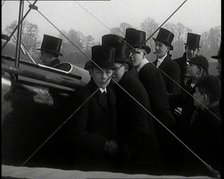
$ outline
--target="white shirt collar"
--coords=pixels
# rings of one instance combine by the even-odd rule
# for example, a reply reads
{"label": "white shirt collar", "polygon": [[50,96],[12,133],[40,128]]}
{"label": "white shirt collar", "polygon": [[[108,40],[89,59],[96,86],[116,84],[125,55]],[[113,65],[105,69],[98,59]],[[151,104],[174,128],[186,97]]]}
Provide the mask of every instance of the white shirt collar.
{"label": "white shirt collar", "polygon": [[107,93],[107,89],[106,88],[102,89],[104,88],[99,88],[101,92],[101,93],[105,93],[103,92]]}
{"label": "white shirt collar", "polygon": [[158,60],[157,63],[157,69],[159,67],[164,60],[166,58],[167,54],[165,55],[161,58],[157,59]]}
{"label": "white shirt collar", "polygon": [[150,62],[148,61],[145,57],[137,68],[138,73],[144,65]]}
{"label": "white shirt collar", "polygon": [[195,84],[193,81],[190,86],[192,88],[194,88]]}

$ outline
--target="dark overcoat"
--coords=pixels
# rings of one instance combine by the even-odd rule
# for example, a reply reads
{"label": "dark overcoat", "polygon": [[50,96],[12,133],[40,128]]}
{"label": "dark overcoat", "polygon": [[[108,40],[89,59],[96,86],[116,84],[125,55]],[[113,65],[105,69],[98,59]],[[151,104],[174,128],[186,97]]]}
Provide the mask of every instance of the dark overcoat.
{"label": "dark overcoat", "polygon": [[154,168],[158,170],[160,158],[159,150],[152,117],[150,115],[143,107],[145,107],[150,113],[151,111],[150,102],[146,91],[144,87],[140,81],[135,77],[127,72],[122,78],[118,84],[130,94],[128,94],[116,84],[113,85],[117,99],[117,114],[118,128],[119,138],[123,144],[126,144],[131,154],[129,165],[129,170],[133,166],[132,170],[140,169],[144,172],[150,171]]}
{"label": "dark overcoat", "polygon": [[[159,70],[152,63],[148,63],[142,67],[139,72],[139,80],[141,81],[145,88],[149,96],[149,98],[151,102],[151,106],[152,112],[157,118],[160,122],[161,122],[172,131],[174,130],[174,118],[171,112],[170,111],[170,107],[168,99],[168,96],[164,80]],[[173,151],[174,144],[175,140],[171,135],[161,124],[156,121],[154,122],[155,126],[156,134],[157,136],[160,150],[165,161],[167,161],[167,166],[171,166],[169,162],[172,162],[174,154]]]}
{"label": "dark overcoat", "polygon": [[[163,77],[166,87],[168,93],[176,93],[178,92],[180,87],[177,85],[180,84],[180,69],[178,65],[175,61],[173,61],[169,55],[167,55],[164,60],[160,65],[161,66],[157,67],[165,73],[161,73]],[[156,66],[157,60],[154,63]],[[169,77],[166,76],[168,75]]]}
{"label": "dark overcoat", "polygon": [[185,52],[182,57],[175,59],[173,60],[178,64],[180,71],[180,83],[182,87],[184,84],[184,80],[186,75],[187,67],[187,63],[186,52]]}
{"label": "dark overcoat", "polygon": [[194,106],[194,102],[193,95],[195,92],[195,87],[191,87],[191,80],[189,80],[187,84],[183,86],[183,90],[182,88],[177,94],[170,95],[169,98],[170,104],[172,108],[174,108],[178,107],[182,108],[182,112],[180,116],[178,121],[176,121],[179,137],[181,137],[184,141],[186,137],[186,135],[185,137],[187,131],[189,130],[190,120],[195,108]]}
{"label": "dark overcoat", "polygon": [[[108,107],[104,106],[100,101],[100,97],[101,91],[99,90],[88,100],[87,100],[98,88],[92,79],[87,85],[79,90],[75,96],[76,109],[78,109],[72,118],[68,128],[69,137],[73,144],[75,155],[74,167],[81,169],[92,170],[110,170],[110,163],[105,153],[105,145],[107,140],[116,140],[116,103],[116,99],[113,91],[108,85],[107,90],[107,95]],[[79,109],[77,108],[86,101],[86,103]]]}
{"label": "dark overcoat", "polygon": [[[196,114],[192,116],[191,120],[192,122],[189,129],[188,138],[187,143],[192,150],[203,160],[210,165],[215,169],[219,171],[221,171],[221,119],[218,102],[217,105],[212,106],[214,107],[208,107],[209,111],[205,109],[203,110],[200,109],[193,114]],[[185,157],[184,163],[188,165],[189,169],[199,173],[211,175],[209,172],[199,160],[195,161],[192,156],[194,156],[191,154],[186,152]]]}
{"label": "dark overcoat", "polygon": [[151,108],[154,115],[159,118],[160,121],[164,124],[171,129],[173,126],[174,119],[170,111],[169,112],[170,108],[168,97],[164,80],[159,70],[151,63],[147,63],[147,64],[143,66],[139,72],[139,80],[141,81],[147,92],[150,100],[151,102]]}

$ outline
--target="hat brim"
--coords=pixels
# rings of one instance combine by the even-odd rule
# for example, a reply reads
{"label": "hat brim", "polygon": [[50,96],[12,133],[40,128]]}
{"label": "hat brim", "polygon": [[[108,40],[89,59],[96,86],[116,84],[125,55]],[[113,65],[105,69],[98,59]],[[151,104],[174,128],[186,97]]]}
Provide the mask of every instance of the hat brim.
{"label": "hat brim", "polygon": [[162,43],[170,47],[170,50],[173,50],[173,46],[172,45],[160,40],[155,40],[157,39],[153,38],[154,41],[157,41]]}
{"label": "hat brim", "polygon": [[151,51],[151,50],[149,46],[142,46],[141,48],[145,50],[146,50],[146,51],[148,55]]}
{"label": "hat brim", "polygon": [[219,56],[211,56],[211,58],[219,60],[220,59],[222,58]]}
{"label": "hat brim", "polygon": [[144,49],[148,55],[151,51],[151,48],[148,46],[132,46],[134,47],[130,47],[130,49],[137,48]]}
{"label": "hat brim", "polygon": [[114,64],[112,65],[98,64],[99,63],[94,64],[91,60],[90,63],[84,68],[87,70],[94,68],[94,67],[99,68],[106,69],[115,70],[117,68]]}
{"label": "hat brim", "polygon": [[[198,48],[202,47],[198,45],[196,46],[192,46],[189,48]],[[184,44],[185,46],[189,46],[189,44],[185,43]]]}
{"label": "hat brim", "polygon": [[62,54],[54,51],[43,49],[39,48],[36,50],[40,50],[52,53],[57,55],[64,56]]}

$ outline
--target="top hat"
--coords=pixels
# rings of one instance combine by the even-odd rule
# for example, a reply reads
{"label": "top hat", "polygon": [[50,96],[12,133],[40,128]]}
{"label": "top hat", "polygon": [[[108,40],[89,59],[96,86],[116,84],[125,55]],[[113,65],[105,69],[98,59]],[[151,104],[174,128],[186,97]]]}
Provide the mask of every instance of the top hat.
{"label": "top hat", "polygon": [[147,54],[149,54],[151,50],[149,46],[146,45],[146,33],[143,31],[137,30],[133,28],[127,28],[126,30],[125,39],[129,45],[130,44],[133,48],[141,48],[145,50],[146,50]]}
{"label": "top hat", "polygon": [[219,51],[217,55],[216,56],[212,56],[212,58],[220,60],[221,58],[221,48],[219,48]]}
{"label": "top hat", "polygon": [[107,34],[102,37],[102,45],[111,46],[115,48],[116,50],[115,57],[114,61],[116,62],[120,62],[122,63],[126,61],[129,56],[129,48],[125,41],[124,41],[123,37],[117,35],[111,34]]}
{"label": "top hat", "polygon": [[62,41],[62,39],[52,36],[44,34],[43,40],[41,46],[42,47],[36,50],[41,50],[52,53],[57,55],[61,55],[62,56],[62,54],[60,52],[61,45]]}
{"label": "top hat", "polygon": [[189,63],[197,65],[201,67],[208,73],[209,64],[207,58],[201,55],[199,55],[195,56],[195,57],[188,60]]}
{"label": "top hat", "polygon": [[114,65],[114,61],[115,53],[116,51],[114,47],[108,46],[97,45],[92,47],[92,60],[95,62],[94,64],[95,66],[95,63],[101,68],[112,69],[116,68],[115,67]]}
{"label": "top hat", "polygon": [[197,34],[192,33],[188,33],[187,38],[187,43],[184,44],[189,47],[191,49],[199,48],[200,46],[199,47],[200,39],[201,36]]}
{"label": "top hat", "polygon": [[170,46],[170,50],[173,50],[173,46],[171,44],[174,37],[174,34],[168,30],[163,28],[160,28],[159,32],[156,38],[152,38],[156,41],[158,41],[168,46]]}

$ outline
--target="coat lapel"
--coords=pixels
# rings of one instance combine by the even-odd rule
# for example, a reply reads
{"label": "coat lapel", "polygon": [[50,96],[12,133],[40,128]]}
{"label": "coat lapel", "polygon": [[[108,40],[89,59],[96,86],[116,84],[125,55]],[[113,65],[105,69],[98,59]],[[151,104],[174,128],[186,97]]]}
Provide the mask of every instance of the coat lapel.
{"label": "coat lapel", "polygon": [[170,58],[168,54],[158,68],[160,69],[164,69],[164,67],[166,66],[166,62],[167,64],[170,60]]}

